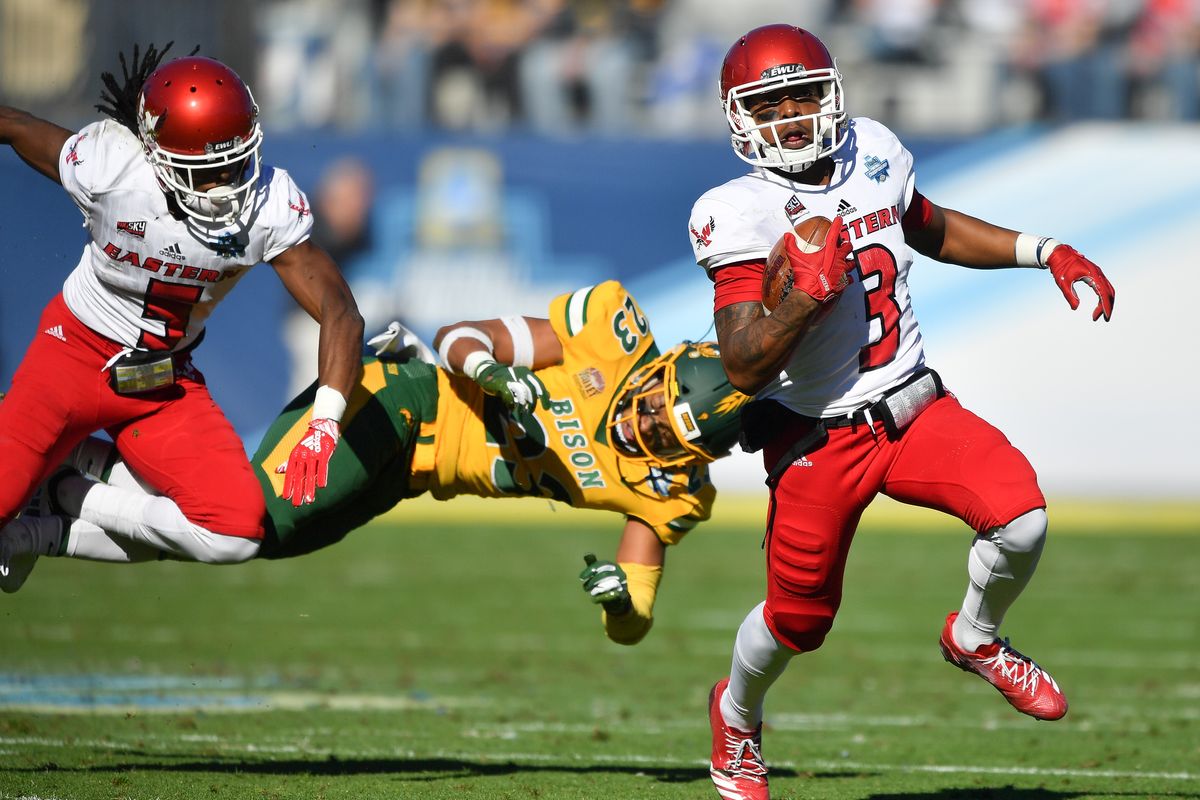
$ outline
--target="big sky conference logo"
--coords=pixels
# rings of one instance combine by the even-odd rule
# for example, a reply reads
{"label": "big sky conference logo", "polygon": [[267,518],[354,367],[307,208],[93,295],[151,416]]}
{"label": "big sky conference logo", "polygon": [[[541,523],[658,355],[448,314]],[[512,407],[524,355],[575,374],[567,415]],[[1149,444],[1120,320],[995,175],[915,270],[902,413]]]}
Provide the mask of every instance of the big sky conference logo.
{"label": "big sky conference logo", "polygon": [[147,226],[147,222],[143,220],[141,221],[118,221],[115,228],[119,231],[140,239],[144,239]]}

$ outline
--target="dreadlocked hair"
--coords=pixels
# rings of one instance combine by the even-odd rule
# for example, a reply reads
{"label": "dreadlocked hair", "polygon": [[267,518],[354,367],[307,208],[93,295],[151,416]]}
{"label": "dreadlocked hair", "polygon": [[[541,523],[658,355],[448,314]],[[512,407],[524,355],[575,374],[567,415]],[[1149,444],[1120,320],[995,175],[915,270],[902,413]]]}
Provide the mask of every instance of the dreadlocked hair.
{"label": "dreadlocked hair", "polygon": [[[118,54],[123,76],[123,85],[119,84],[114,74],[110,72],[102,72],[101,79],[107,90],[101,93],[102,103],[95,106],[96,109],[109,116],[132,131],[135,135],[139,133],[137,116],[138,98],[145,81],[154,71],[174,43],[170,41],[159,51],[152,43],[147,46],[144,54],[139,59],[139,49],[137,45],[133,45],[132,58],[127,62],[124,52]],[[198,44],[189,55],[195,55],[200,49]]]}

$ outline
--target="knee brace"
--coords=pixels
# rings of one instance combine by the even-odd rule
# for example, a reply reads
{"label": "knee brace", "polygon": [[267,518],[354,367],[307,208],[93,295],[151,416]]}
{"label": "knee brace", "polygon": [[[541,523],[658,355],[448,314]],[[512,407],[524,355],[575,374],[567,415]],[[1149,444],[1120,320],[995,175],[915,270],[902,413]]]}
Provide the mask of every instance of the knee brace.
{"label": "knee brace", "polygon": [[1008,555],[1024,555],[1036,558],[1041,552],[1044,546],[1048,525],[1048,519],[1045,509],[1038,508],[1021,515],[1004,526],[989,531],[985,537]]}

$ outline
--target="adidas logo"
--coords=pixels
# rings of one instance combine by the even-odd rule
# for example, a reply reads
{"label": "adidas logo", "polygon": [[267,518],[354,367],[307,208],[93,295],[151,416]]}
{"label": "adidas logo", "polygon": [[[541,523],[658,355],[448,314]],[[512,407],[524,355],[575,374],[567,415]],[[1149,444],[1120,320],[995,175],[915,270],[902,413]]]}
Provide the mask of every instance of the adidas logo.
{"label": "adidas logo", "polygon": [[63,333],[62,324],[50,327],[42,332],[47,334],[64,342],[68,341]]}
{"label": "adidas logo", "polygon": [[806,456],[802,455],[797,459],[792,462],[791,466],[806,467],[812,467],[813,463]]}
{"label": "adidas logo", "polygon": [[184,255],[181,250],[178,243],[174,243],[169,246],[159,251],[159,254],[170,258],[183,259]]}
{"label": "adidas logo", "polygon": [[838,204],[837,209],[837,214],[844,217],[854,213],[857,211],[856,207],[847,202],[845,199],[841,199]]}

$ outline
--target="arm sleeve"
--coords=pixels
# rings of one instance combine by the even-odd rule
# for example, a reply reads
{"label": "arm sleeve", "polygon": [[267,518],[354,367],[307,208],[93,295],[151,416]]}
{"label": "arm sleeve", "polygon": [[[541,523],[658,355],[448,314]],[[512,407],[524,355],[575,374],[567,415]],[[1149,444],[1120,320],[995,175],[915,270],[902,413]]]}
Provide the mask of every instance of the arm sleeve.
{"label": "arm sleeve", "polygon": [[638,643],[649,631],[653,623],[653,608],[658,587],[662,577],[663,567],[633,563],[618,563],[625,572],[631,600],[631,610],[623,615],[610,615],[602,610],[602,619],[607,637],[618,644],[631,645]]}
{"label": "arm sleeve", "polygon": [[931,224],[933,213],[933,206],[914,186],[911,200],[902,218],[902,227],[907,232],[926,229]]}
{"label": "arm sleeve", "polygon": [[714,290],[714,313],[733,304],[745,302],[762,302],[762,283],[765,261],[754,260],[730,265],[717,269],[713,277],[715,285]]}

